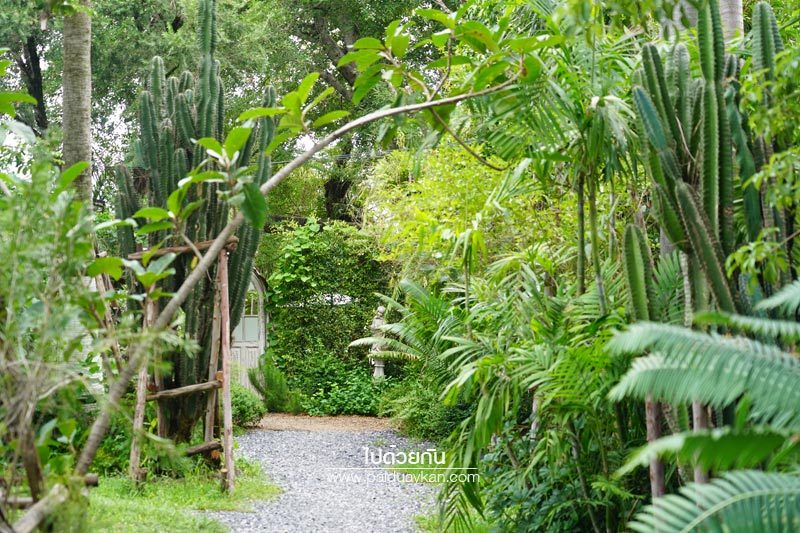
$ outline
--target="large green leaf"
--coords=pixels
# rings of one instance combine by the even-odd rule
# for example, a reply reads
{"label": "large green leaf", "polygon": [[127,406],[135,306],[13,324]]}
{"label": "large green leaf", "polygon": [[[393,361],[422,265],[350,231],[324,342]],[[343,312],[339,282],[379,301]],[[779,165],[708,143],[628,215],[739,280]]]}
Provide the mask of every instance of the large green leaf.
{"label": "large green leaf", "polygon": [[706,484],[691,484],[681,489],[679,495],[668,495],[657,499],[641,513],[628,525],[633,531],[647,532],[658,531],[662,533],[698,531],[756,532],[800,531],[800,477],[795,475],[770,473],[744,470],[728,473]]}

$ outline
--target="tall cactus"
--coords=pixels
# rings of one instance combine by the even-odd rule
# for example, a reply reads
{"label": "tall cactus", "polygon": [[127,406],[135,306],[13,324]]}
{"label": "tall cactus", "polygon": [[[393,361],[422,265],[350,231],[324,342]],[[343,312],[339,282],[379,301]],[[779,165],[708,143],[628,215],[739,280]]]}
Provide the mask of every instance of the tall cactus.
{"label": "tall cactus", "polygon": [[[205,151],[192,140],[210,136],[222,141],[224,126],[224,94],[218,63],[214,58],[216,42],[215,0],[199,0],[199,40],[201,55],[198,76],[186,71],[178,77],[165,78],[164,61],[156,56],[152,61],[146,89],[139,96],[140,137],[134,145],[134,174],[146,176],[145,198],[139,198],[124,170],[119,178],[119,216],[130,217],[141,204],[166,207],[167,198],[191,167],[199,166],[205,159]],[[192,358],[183,353],[165,354],[164,359],[172,363],[171,375],[165,376],[165,386],[170,389],[207,380],[213,309],[214,272],[198,284],[183,305],[185,334],[198,342],[202,350]],[[187,237],[195,242],[214,239],[227,222],[229,207],[217,194],[221,185],[214,183],[190,191],[185,202],[203,200],[202,207],[191,215],[184,230]],[[231,303],[231,323],[234,328],[239,321],[251,275],[252,262],[262,230],[246,224],[238,231],[239,243],[230,260],[229,279]],[[172,401],[167,406],[169,435],[180,440],[187,440],[205,402],[202,398],[189,398]],[[272,138],[274,128],[273,119],[263,118],[255,126],[244,154],[236,164],[244,168],[250,165],[250,146],[259,147],[254,179],[260,184],[269,178],[271,170],[270,158],[263,151]],[[175,290],[191,272],[193,257],[185,254],[174,262],[176,273],[163,288],[167,291]],[[182,244],[182,236],[160,231],[149,235],[150,245],[166,240],[167,245]],[[130,234],[120,240],[124,254],[132,252],[134,244]],[[274,90],[268,89],[265,104],[275,104]]]}
{"label": "tall cactus", "polygon": [[[688,52],[682,44],[677,44],[669,55],[665,69],[655,46],[645,45],[642,56],[643,87],[634,87],[634,101],[648,141],[649,169],[654,182],[654,196],[659,222],[672,242],[683,251],[695,257],[718,306],[731,312],[738,308],[733,285],[725,276],[724,257],[735,249],[733,198],[734,193],[733,152],[730,111],[724,99],[725,67],[724,45],[717,0],[707,0],[698,13],[698,49],[702,78],[692,79]],[[697,286],[695,290],[702,292],[705,287]],[[705,298],[697,298],[694,303],[702,302]]]}

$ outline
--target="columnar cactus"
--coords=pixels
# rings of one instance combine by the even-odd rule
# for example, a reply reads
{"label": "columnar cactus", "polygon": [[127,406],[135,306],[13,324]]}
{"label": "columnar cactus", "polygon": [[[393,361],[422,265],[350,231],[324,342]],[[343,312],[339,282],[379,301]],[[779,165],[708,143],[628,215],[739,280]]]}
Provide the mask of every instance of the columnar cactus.
{"label": "columnar cactus", "polygon": [[[649,169],[654,182],[654,198],[659,221],[672,242],[683,251],[695,257],[692,263],[699,266],[704,276],[693,276],[696,285],[706,283],[718,307],[731,312],[738,310],[737,293],[725,275],[724,258],[736,248],[733,207],[734,193],[732,118],[724,97],[726,62],[723,37],[717,0],[708,0],[698,12],[698,46],[702,78],[692,79],[688,51],[682,44],[676,45],[667,59],[666,73],[655,45],[646,45],[643,51],[643,87],[634,87],[634,99],[648,141]],[[705,288],[695,286],[695,293],[705,293]],[[745,210],[758,207],[745,203]],[[695,303],[702,304],[704,298],[698,298]]]}
{"label": "columnar cactus", "polygon": [[[705,283],[720,310],[743,312],[743,295],[736,283],[727,279],[723,265],[726,257],[740,246],[734,221],[734,195],[740,191],[744,227],[741,233],[750,241],[757,239],[763,228],[777,228],[776,238],[785,243],[790,232],[784,211],[764,205],[762,194],[749,180],[768,161],[773,149],[783,149],[776,140],[755,137],[748,129],[747,119],[739,110],[738,80],[740,61],[736,56],[724,56],[724,44],[717,0],[707,0],[698,12],[698,53],[702,78],[691,79],[688,51],[678,43],[669,54],[665,70],[655,45],[646,45],[643,50],[641,71],[636,78],[641,81],[632,92],[641,122],[641,128],[647,140],[645,159],[652,179],[655,210],[661,226],[674,244],[690,256],[691,262],[704,276],[692,276],[696,306],[704,305]],[[783,47],[774,16],[768,4],[761,2],[754,7],[751,39],[753,68],[769,80],[775,80],[775,56]],[[770,95],[766,90],[763,105],[770,106]],[[776,287],[762,286],[760,292],[768,293]],[[734,153],[738,164],[734,166]]]}
{"label": "columnar cactus", "polygon": [[[118,179],[119,190],[118,215],[129,218],[140,205],[166,207],[167,198],[190,168],[201,164],[205,158],[204,149],[194,144],[193,139],[212,137],[222,141],[224,126],[224,93],[219,72],[219,64],[214,58],[216,43],[215,0],[199,0],[199,37],[201,56],[198,77],[190,72],[166,79],[163,59],[155,57],[152,62],[146,90],[140,94],[139,105],[140,135],[134,146],[135,175],[144,175],[147,181],[146,198],[139,199],[126,170],[121,170]],[[200,353],[192,357],[182,354],[165,354],[164,359],[172,363],[172,373],[165,377],[165,387],[172,388],[207,380],[213,308],[213,271],[210,276],[199,283],[183,305],[186,335],[196,340],[201,347]],[[231,301],[231,326],[235,327],[240,318],[250,280],[253,258],[263,229],[244,224],[237,234],[240,241],[230,260],[229,286]],[[213,239],[228,221],[229,207],[216,193],[222,185],[205,183],[202,188],[192,189],[185,202],[203,200],[203,206],[191,215],[184,229],[185,234],[193,243]],[[263,150],[271,141],[274,129],[273,120],[264,118],[254,129],[246,148],[236,164],[248,167],[253,145],[258,147],[255,175],[259,184],[269,179],[271,169],[270,159]],[[175,401],[168,406],[170,435],[180,439],[187,439],[205,401],[202,397]],[[175,261],[176,274],[162,287],[167,291],[176,289],[190,272],[193,257],[185,255]],[[164,230],[149,234],[150,245],[166,240],[167,245],[183,244],[182,236]],[[120,239],[123,255],[132,252],[134,244],[129,232]],[[269,89],[265,101],[265,105],[274,105],[275,93]]]}

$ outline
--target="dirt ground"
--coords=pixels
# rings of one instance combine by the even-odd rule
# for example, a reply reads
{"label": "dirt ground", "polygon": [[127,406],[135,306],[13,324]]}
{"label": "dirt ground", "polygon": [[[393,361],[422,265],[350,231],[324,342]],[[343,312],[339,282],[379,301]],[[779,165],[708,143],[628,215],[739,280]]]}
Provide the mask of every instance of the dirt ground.
{"label": "dirt ground", "polygon": [[302,431],[325,432],[362,432],[381,431],[395,428],[391,420],[387,418],[381,418],[349,415],[326,417],[319,417],[304,415],[295,415],[283,413],[272,413],[265,415],[257,427],[276,431]]}

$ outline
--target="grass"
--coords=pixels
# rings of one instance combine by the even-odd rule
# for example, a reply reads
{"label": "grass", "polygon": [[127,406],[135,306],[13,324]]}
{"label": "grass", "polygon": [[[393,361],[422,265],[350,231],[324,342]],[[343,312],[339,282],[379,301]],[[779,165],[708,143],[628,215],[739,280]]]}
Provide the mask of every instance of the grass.
{"label": "grass", "polygon": [[91,491],[87,531],[141,532],[145,533],[195,531],[227,531],[221,524],[196,512],[201,511],[252,511],[253,502],[270,498],[279,493],[279,489],[268,482],[258,466],[241,460],[237,464],[236,488],[232,495],[221,494],[219,477],[211,474],[191,474],[182,479],[158,478],[148,481],[138,489],[129,479],[118,477],[101,478],[99,486]]}
{"label": "grass", "polygon": [[[431,515],[419,515],[415,517],[415,521],[417,529],[420,533],[440,533],[443,531],[442,524],[437,513]],[[484,520],[474,512],[471,512],[473,522],[469,533],[489,533],[491,530],[491,526]]]}

